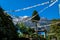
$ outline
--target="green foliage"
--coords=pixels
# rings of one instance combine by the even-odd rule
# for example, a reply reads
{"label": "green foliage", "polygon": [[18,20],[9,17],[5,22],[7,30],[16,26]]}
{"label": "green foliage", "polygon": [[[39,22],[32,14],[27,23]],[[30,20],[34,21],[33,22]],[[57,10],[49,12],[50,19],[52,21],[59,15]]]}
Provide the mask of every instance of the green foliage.
{"label": "green foliage", "polygon": [[53,21],[52,19],[52,24],[53,24],[55,25],[51,25],[50,28],[50,32],[48,33],[55,33],[54,36],[56,36],[58,38],[60,35],[60,23],[55,24],[56,22],[60,22],[60,20],[58,19],[54,19]]}
{"label": "green foliage", "polygon": [[25,29],[27,29],[25,25],[22,23],[18,23],[17,26],[21,29],[19,30],[25,34],[26,32],[27,34],[27,30]]}
{"label": "green foliage", "polygon": [[[25,25],[23,24],[25,23],[18,23],[17,25],[20,29],[21,33],[24,35],[26,35],[22,37],[25,37],[27,35],[30,35],[35,32],[34,29],[31,28]],[[21,35],[20,33],[19,36],[20,35]],[[21,37],[22,36],[20,36],[20,37]]]}
{"label": "green foliage", "polygon": [[[0,33],[2,33],[0,34],[3,39],[3,37],[6,37],[11,39],[11,38],[17,38],[18,36],[17,36],[16,28],[15,28],[14,24],[13,25],[12,18],[7,13],[4,13],[4,10],[0,7]],[[1,34],[2,34],[2,35]]]}
{"label": "green foliage", "polygon": [[52,24],[53,24],[55,25],[51,25],[50,30],[51,28],[50,32],[52,32],[59,33],[60,29],[60,25],[59,27],[60,23],[56,24],[53,23],[60,22],[59,20],[52,20]]}

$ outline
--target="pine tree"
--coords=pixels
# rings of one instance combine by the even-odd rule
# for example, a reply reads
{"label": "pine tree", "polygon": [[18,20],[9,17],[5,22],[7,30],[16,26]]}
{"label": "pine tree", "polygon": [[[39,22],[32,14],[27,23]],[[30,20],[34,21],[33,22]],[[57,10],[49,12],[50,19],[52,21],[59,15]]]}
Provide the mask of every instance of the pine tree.
{"label": "pine tree", "polygon": [[[40,18],[37,11],[35,9],[32,15],[33,18],[32,19],[31,18],[32,22],[36,22],[40,20]],[[33,17],[34,16],[36,17]]]}
{"label": "pine tree", "polygon": [[35,9],[32,15],[33,18],[30,20],[33,22],[35,22],[36,28],[36,34],[38,30],[37,29],[37,24],[40,19],[40,18],[37,11]]}

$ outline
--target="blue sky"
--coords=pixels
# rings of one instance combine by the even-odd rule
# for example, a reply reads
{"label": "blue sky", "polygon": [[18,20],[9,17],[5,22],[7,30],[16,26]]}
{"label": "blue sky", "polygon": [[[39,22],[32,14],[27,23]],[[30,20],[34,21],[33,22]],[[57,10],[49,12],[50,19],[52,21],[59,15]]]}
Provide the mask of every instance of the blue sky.
{"label": "blue sky", "polygon": [[[39,13],[42,9],[49,5],[50,4],[48,4],[41,6],[30,9],[22,11],[16,12],[7,12],[11,15],[20,16],[31,16],[34,10],[37,10],[39,14],[39,16],[44,17],[48,19],[55,19],[60,18],[59,13],[59,11],[58,2],[56,3],[52,6],[49,8],[45,10],[41,13]],[[29,6],[31,6],[42,3],[47,1],[51,1],[49,0],[0,0],[0,4],[3,9],[6,10],[14,10],[18,9],[25,8]]]}

